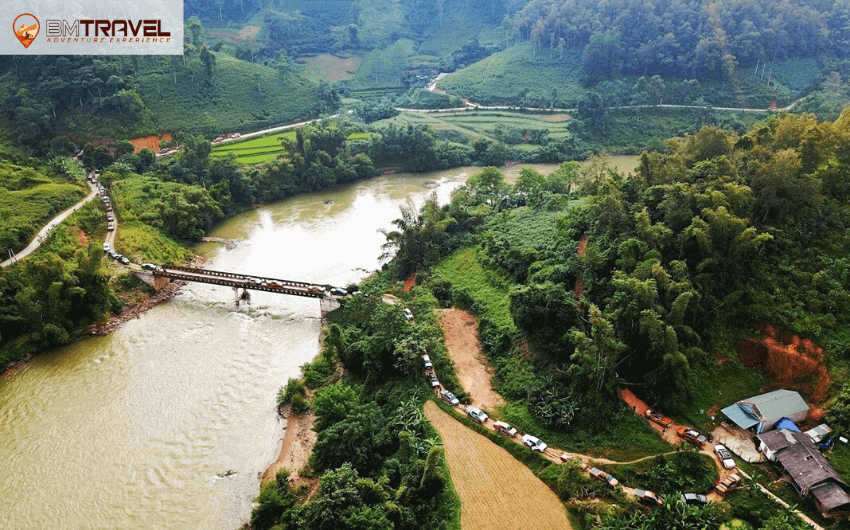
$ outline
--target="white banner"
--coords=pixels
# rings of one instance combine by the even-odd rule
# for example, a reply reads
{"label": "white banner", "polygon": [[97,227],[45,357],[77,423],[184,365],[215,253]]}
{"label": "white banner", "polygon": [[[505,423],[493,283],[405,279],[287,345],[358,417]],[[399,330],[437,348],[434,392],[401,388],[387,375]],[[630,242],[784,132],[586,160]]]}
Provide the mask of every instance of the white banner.
{"label": "white banner", "polygon": [[183,0],[147,0],[135,3],[117,0],[12,0],[0,0],[0,26],[0,55],[183,55]]}

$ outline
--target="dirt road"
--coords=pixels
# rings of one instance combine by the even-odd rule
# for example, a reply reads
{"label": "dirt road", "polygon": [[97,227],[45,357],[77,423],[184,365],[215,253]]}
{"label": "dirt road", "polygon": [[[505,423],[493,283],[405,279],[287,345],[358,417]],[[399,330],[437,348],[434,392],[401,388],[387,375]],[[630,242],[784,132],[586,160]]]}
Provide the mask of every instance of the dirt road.
{"label": "dirt road", "polygon": [[492,389],[491,380],[494,370],[488,364],[479,340],[477,326],[478,322],[476,317],[471,313],[455,308],[441,310],[441,323],[445,336],[445,341],[449,354],[456,366],[461,384],[472,400],[472,404],[480,409],[493,410],[496,406],[505,403],[500,395]]}

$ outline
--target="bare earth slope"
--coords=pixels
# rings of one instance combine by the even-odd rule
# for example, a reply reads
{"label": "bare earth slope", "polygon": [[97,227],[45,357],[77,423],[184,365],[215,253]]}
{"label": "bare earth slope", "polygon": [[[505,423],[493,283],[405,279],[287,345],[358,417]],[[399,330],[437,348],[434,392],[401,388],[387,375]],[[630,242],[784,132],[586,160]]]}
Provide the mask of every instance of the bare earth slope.
{"label": "bare earth slope", "polygon": [[461,525],[464,530],[522,530],[532,528],[536,530],[552,529],[571,530],[564,506],[555,494],[525,466],[515,459],[506,451],[482,436],[467,428],[429,401],[424,404],[425,415],[439,433],[443,441],[447,464],[454,484],[461,501]]}
{"label": "bare earth slope", "polygon": [[493,390],[490,381],[494,370],[488,365],[479,340],[477,328],[477,318],[471,313],[456,308],[442,309],[441,322],[444,331],[446,344],[449,354],[456,366],[461,384],[472,400],[472,404],[483,409],[492,410],[498,405],[504,403],[500,395]]}

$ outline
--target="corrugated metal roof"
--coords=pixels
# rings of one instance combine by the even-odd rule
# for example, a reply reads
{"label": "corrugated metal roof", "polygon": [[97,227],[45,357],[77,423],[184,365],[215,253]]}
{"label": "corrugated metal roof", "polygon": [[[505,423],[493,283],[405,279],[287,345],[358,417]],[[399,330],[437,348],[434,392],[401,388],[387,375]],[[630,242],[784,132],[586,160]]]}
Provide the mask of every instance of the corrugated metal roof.
{"label": "corrugated metal roof", "polygon": [[753,426],[758,425],[758,421],[745,413],[736,403],[721,410],[722,413],[738,426],[743,429],[748,429]]}
{"label": "corrugated metal roof", "polygon": [[789,417],[801,412],[807,412],[809,408],[798,392],[781,389],[743,400],[740,402],[755,405],[764,423],[771,424],[777,421],[783,417]]}

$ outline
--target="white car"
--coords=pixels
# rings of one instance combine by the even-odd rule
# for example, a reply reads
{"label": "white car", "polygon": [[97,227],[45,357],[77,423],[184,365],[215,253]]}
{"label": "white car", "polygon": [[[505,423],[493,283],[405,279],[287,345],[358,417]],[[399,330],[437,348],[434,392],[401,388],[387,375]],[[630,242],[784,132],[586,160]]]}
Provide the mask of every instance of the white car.
{"label": "white car", "polygon": [[425,353],[422,357],[425,369],[429,369],[433,368],[433,366],[429,356]]}
{"label": "white car", "polygon": [[531,449],[538,452],[543,453],[547,449],[548,445],[536,437],[528,434],[522,435],[522,442]]}
{"label": "white car", "polygon": [[499,433],[512,438],[517,434],[517,429],[504,422],[500,421],[494,421],[494,430]]}
{"label": "white car", "polygon": [[714,450],[718,457],[721,461],[724,468],[728,469],[732,469],[736,467],[736,465],[731,455],[731,454],[725,446],[721,444],[714,445]]}
{"label": "white car", "polygon": [[466,413],[472,418],[481,423],[487,422],[488,415],[476,407],[470,406],[466,406]]}
{"label": "white car", "polygon": [[104,252],[107,252],[111,250],[109,243],[104,242],[103,244],[103,248]]}
{"label": "white car", "polygon": [[412,311],[408,308],[405,308],[403,311],[405,319],[408,321],[412,321],[414,318]]}

